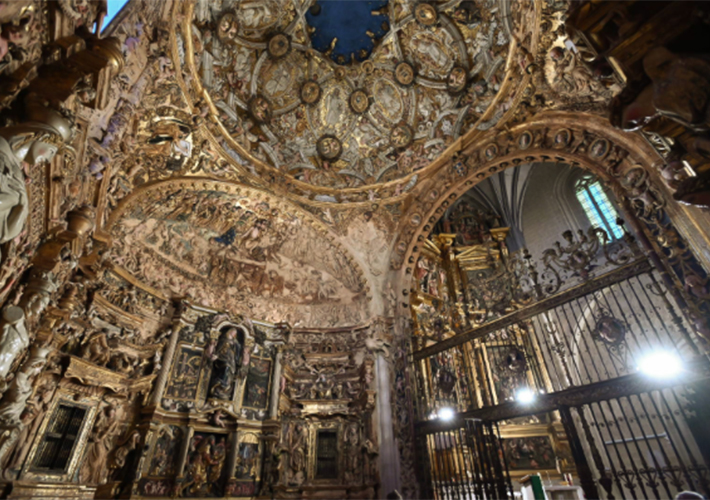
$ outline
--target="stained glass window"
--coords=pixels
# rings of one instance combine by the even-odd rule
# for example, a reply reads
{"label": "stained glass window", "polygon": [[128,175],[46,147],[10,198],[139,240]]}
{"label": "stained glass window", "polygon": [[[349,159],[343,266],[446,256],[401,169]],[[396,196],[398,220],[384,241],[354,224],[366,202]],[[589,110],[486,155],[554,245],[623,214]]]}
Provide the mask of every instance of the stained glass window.
{"label": "stained glass window", "polygon": [[576,195],[592,225],[606,230],[612,239],[617,239],[623,237],[623,231],[615,221],[620,217],[604,191],[599,181],[595,180],[590,183],[588,178],[578,182]]}

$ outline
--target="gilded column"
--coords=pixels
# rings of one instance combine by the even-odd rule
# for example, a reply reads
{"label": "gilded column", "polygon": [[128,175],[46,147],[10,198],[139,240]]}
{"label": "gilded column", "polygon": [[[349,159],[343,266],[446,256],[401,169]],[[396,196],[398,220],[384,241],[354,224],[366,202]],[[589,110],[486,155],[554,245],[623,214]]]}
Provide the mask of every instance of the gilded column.
{"label": "gilded column", "polygon": [[161,400],[165,389],[172,366],[177,344],[179,339],[181,322],[179,320],[173,324],[171,336],[163,357],[164,362],[161,370],[155,382],[154,389],[150,401],[150,405],[158,407]]}

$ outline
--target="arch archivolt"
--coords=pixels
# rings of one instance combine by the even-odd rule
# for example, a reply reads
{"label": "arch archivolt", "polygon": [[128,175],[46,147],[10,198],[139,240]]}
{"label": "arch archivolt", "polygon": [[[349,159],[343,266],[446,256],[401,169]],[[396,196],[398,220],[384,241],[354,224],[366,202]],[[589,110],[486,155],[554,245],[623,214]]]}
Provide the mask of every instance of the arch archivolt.
{"label": "arch archivolt", "polygon": [[446,166],[437,171],[429,184],[425,182],[401,221],[400,232],[392,254],[391,267],[400,273],[400,282],[403,295],[407,296],[413,269],[420,252],[434,225],[444,213],[446,209],[474,185],[491,175],[516,165],[534,162],[561,162],[591,171],[612,189],[625,213],[627,221],[637,233],[643,234],[655,252],[673,272],[673,277],[687,301],[705,310],[704,299],[686,293],[682,287],[689,275],[699,276],[704,283],[708,281],[707,275],[694,258],[685,240],[665,213],[667,203],[666,192],[654,170],[654,165],[660,158],[640,136],[613,129],[606,119],[597,116],[550,111],[506,131],[488,134],[464,150]]}

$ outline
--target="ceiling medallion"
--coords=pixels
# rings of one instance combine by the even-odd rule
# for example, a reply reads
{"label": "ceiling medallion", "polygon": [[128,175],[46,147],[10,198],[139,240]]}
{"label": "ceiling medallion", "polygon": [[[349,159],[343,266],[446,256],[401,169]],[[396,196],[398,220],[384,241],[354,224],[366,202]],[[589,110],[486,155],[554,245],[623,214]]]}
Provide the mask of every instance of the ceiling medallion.
{"label": "ceiling medallion", "polygon": [[300,97],[303,103],[309,105],[314,105],[318,102],[320,98],[322,93],[321,87],[316,81],[310,80],[306,80],[302,85],[300,91]]}
{"label": "ceiling medallion", "polygon": [[407,125],[402,123],[398,125],[393,128],[390,134],[390,145],[395,148],[405,148],[410,145],[413,140],[413,132],[411,128]]}
{"label": "ceiling medallion", "polygon": [[464,91],[467,85],[468,81],[466,69],[458,65],[453,67],[449,74],[447,78],[447,89],[449,93],[455,95],[460,93]]}
{"label": "ceiling medallion", "polygon": [[267,51],[270,56],[275,59],[279,59],[288,54],[291,48],[291,42],[290,38],[286,35],[282,33],[275,33],[269,40],[267,44]]}
{"label": "ceiling medallion", "polygon": [[414,82],[415,76],[415,72],[414,68],[410,63],[406,62],[401,62],[396,65],[394,72],[394,77],[396,82],[402,86],[410,86]]}
{"label": "ceiling medallion", "polygon": [[271,120],[272,114],[272,108],[270,103],[264,96],[257,94],[249,100],[248,107],[251,116],[259,123],[267,123]]}
{"label": "ceiling medallion", "polygon": [[342,145],[339,139],[332,135],[324,135],[317,141],[316,146],[317,151],[320,157],[328,161],[336,161],[342,152]]}
{"label": "ceiling medallion", "polygon": [[421,25],[426,26],[432,26],[437,23],[438,19],[438,13],[435,7],[428,3],[420,3],[415,7],[414,14],[415,18]]}
{"label": "ceiling medallion", "polygon": [[349,104],[352,111],[357,114],[363,114],[368,110],[370,103],[369,97],[365,91],[361,89],[357,89],[353,91],[349,98]]}

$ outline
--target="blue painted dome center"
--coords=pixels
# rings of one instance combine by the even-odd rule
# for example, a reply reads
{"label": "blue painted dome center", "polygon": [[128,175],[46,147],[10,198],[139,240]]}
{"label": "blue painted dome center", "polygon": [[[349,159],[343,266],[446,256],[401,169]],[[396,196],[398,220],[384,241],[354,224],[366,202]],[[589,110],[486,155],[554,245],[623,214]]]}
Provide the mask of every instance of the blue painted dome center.
{"label": "blue painted dome center", "polygon": [[334,61],[339,64],[345,65],[355,61],[362,61],[368,58],[372,52],[376,43],[389,31],[389,19],[387,13],[388,0],[318,0],[309,9],[305,16],[308,24],[312,28],[311,41],[314,49],[326,54]]}

